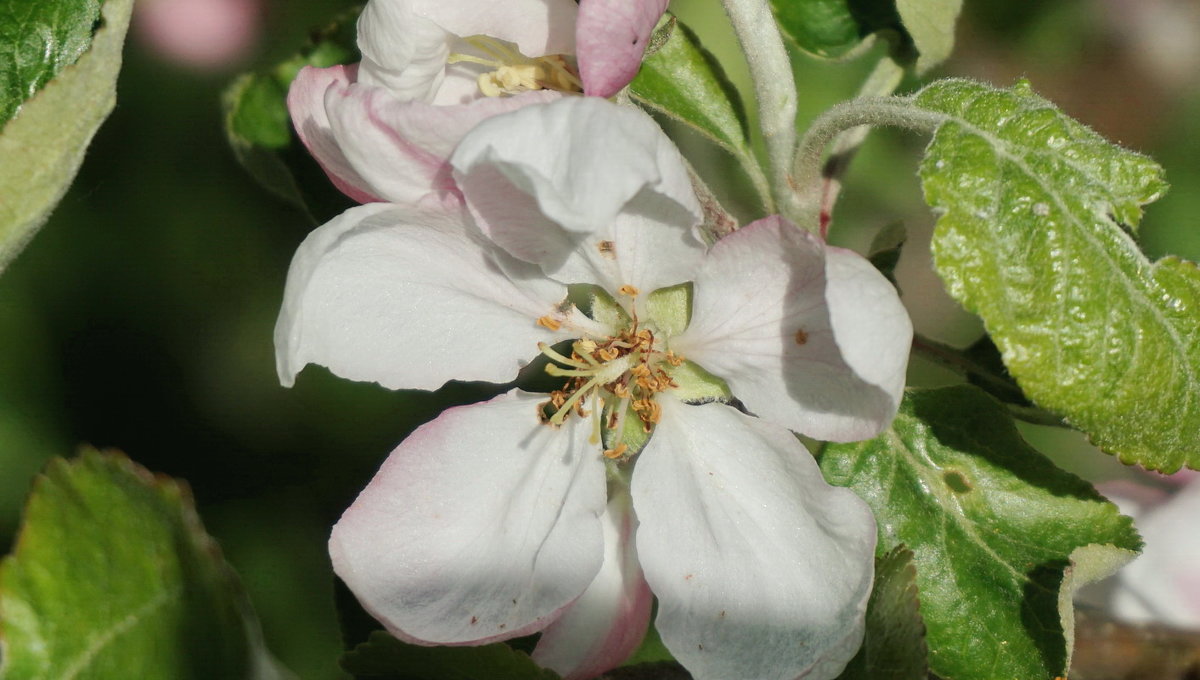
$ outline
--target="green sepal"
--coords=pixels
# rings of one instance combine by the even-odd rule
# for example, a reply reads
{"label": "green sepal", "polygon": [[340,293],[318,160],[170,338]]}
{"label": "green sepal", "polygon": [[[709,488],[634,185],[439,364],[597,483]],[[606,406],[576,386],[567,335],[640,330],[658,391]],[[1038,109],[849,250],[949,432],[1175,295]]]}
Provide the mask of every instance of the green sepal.
{"label": "green sepal", "polygon": [[152,474],[118,453],[86,450],[75,460],[54,459],[35,481],[14,551],[0,565],[0,641],[4,650],[0,678],[87,678],[91,680],[157,678],[206,680],[212,678],[243,678],[268,680],[292,677],[278,666],[262,645],[259,627],[241,585],[197,517],[186,485]]}
{"label": "green sepal", "polygon": [[896,286],[895,268],[899,261],[903,247],[907,240],[907,232],[903,222],[896,221],[885,225],[874,237],[868,250],[868,259],[892,284]]}
{"label": "green sepal", "polygon": [[412,645],[400,641],[382,631],[374,631],[368,640],[343,656],[340,665],[357,680],[558,680],[559,675],[534,663],[526,653],[517,651],[502,643],[473,647],[436,647]]}
{"label": "green sepal", "polygon": [[307,43],[298,53],[267,70],[239,75],[222,93],[223,120],[227,139],[239,162],[261,186],[286,201],[307,211],[315,222],[324,222],[354,204],[339,193],[294,134],[286,103],[288,88],[304,66],[326,67],[353,62],[360,58],[356,42],[355,21],[362,8],[356,7],[341,13],[325,27],[314,32]]}
{"label": "green sepal", "polygon": [[621,455],[621,459],[627,459],[640,453],[650,439],[653,433],[653,426],[648,433],[638,414],[633,409],[631,404],[626,403],[624,417],[619,434],[617,428],[609,428],[607,424],[615,421],[614,411],[623,401],[611,395],[605,395],[605,405],[601,415],[602,421],[602,441],[605,449],[613,450],[620,444],[624,444],[627,448]]}
{"label": "green sepal", "polygon": [[122,50],[132,7],[132,0],[106,0],[101,11],[95,1],[36,0],[11,0],[0,4],[0,74],[3,90],[0,94],[0,249],[0,272],[26,245],[49,216],[75,178],[93,136],[116,104],[116,82],[122,61]]}
{"label": "green sepal", "polygon": [[866,630],[862,646],[840,676],[838,680],[926,680],[928,676],[928,652],[924,637],[925,629],[920,612],[912,550],[901,544],[875,559],[875,578],[866,613]]}
{"label": "green sepal", "polygon": [[733,394],[725,381],[709,372],[699,365],[689,360],[685,360],[677,367],[664,362],[662,365],[667,374],[679,385],[665,394],[669,396],[691,404],[701,404],[716,401],[727,403],[733,402]]}
{"label": "green sepal", "polygon": [[588,317],[612,329],[626,328],[633,321],[621,304],[607,291],[603,287],[592,284],[569,284],[567,302],[572,304]]}
{"label": "green sepal", "polygon": [[943,117],[920,169],[926,200],[939,216],[932,243],[935,265],[953,297],[981,317],[1012,375],[1034,403],[1060,415],[1122,461],[1165,472],[1200,465],[1196,434],[1200,429],[1200,275],[1195,265],[1172,257],[1151,263],[1132,239],[1145,205],[1166,192],[1161,168],[1149,158],[1114,146],[1031,91],[1026,82],[1004,91],[961,79],[931,84],[912,100],[916,106]]}
{"label": "green sepal", "polygon": [[878,525],[880,554],[903,544],[913,551],[921,614],[926,626],[931,670],[936,676],[961,680],[1003,680],[1066,676],[1073,631],[1072,594],[1082,584],[1102,577],[1133,557],[1142,545],[1130,521],[1083,480],[1061,470],[1023,441],[1003,406],[976,388],[966,385],[940,389],[909,391],[891,427],[875,439],[859,443],[826,445],[819,462],[829,483],[850,488],[872,507]]}
{"label": "green sepal", "polygon": [[691,319],[693,286],[690,281],[680,284],[655,290],[647,296],[645,307],[646,318],[668,338],[681,333],[688,327]]}

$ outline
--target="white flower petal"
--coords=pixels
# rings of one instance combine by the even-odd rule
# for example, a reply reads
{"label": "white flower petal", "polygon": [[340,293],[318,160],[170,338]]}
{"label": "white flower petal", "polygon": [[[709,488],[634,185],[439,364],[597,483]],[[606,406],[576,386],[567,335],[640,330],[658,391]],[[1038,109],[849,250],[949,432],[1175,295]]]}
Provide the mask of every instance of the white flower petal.
{"label": "white flower petal", "polygon": [[512,260],[467,231],[461,211],[423,211],[410,206],[375,203],[354,208],[314,231],[299,247],[289,272],[283,307],[274,332],[278,371],[283,385],[290,385],[306,363],[320,363],[344,378],[377,382],[390,389],[434,389],[451,379],[503,382],[514,378],[519,368],[538,354],[537,342],[553,343],[571,336],[568,325],[554,333],[536,323],[544,315],[566,322],[582,314],[558,311],[566,295],[565,287],[542,278],[531,265]]}
{"label": "white flower petal", "polygon": [[639,558],[651,588],[660,601],[656,626],[669,650],[699,680],[751,678],[758,680],[827,679],[836,677],[861,644],[865,606],[872,586],[876,526],[868,507],[850,491],[826,485],[814,460],[790,432],[717,403],[691,407],[671,399],[663,400],[663,419],[637,461],[632,483],[634,506],[640,521],[637,537]]}
{"label": "white flower petal", "polygon": [[1200,534],[1195,527],[1200,514],[1200,480],[1193,480],[1162,504],[1147,510],[1137,518],[1137,526],[1145,542],[1143,553],[1119,572],[1113,598],[1113,610],[1120,618],[1139,623],[1156,623],[1200,631]]}
{"label": "white flower petal", "polygon": [[600,518],[605,508],[605,468],[596,446],[588,444],[589,423],[575,419],[558,429],[539,424],[535,410],[545,396],[514,391],[482,404],[451,409],[414,432],[393,453],[333,529],[329,546],[334,569],[363,605],[397,637],[415,642],[479,644],[538,631],[586,589],[602,563],[603,542]]}
{"label": "white flower petal", "polygon": [[671,341],[672,349],[727,381],[735,395],[755,414],[803,434],[824,440],[849,441],[870,438],[887,426],[895,415],[901,397],[912,332],[911,323],[892,286],[866,260],[849,251],[829,247],[781,218],[773,217],[754,222],[714,244],[694,281],[693,316],[687,331]]}
{"label": "white flower petal", "polygon": [[454,35],[441,26],[416,12],[412,2],[401,0],[374,0],[365,6],[357,22],[358,42],[362,57],[359,69],[359,82],[385,87],[402,100],[432,101],[441,84]]}
{"label": "white flower petal", "polygon": [[357,78],[358,65],[323,68],[303,67],[289,87],[287,105],[293,125],[301,140],[339,190],[360,203],[378,201],[367,181],[360,176],[347,160],[333,131],[326,108],[326,95],[329,90],[345,91]]}
{"label": "white flower petal", "polygon": [[648,627],[652,597],[638,564],[633,538],[636,524],[628,495],[621,493],[610,499],[603,521],[604,525],[605,557],[600,571],[581,597],[572,604],[559,619],[545,629],[532,656],[537,663],[555,671],[566,680],[580,680],[595,677],[619,665],[633,653],[641,642]]}
{"label": "white flower petal", "polygon": [[470,2],[459,0],[389,0],[394,3],[402,2],[411,7],[414,13],[428,19],[452,34],[461,37],[483,35],[514,43],[526,57],[538,57],[551,54],[574,54],[577,5],[573,0],[477,0]]}
{"label": "white flower petal", "polygon": [[469,131],[486,118],[532,104],[545,103],[561,95],[548,92],[531,92],[512,97],[480,99],[463,105],[437,106],[417,101],[404,101],[395,97],[386,88],[357,84],[329,88],[325,102],[331,132],[345,161],[366,184],[372,194],[384,200],[399,203],[417,203],[429,195],[442,196],[457,194],[448,159],[454,148]]}
{"label": "white flower petal", "polygon": [[576,32],[578,41],[577,51],[580,75],[587,96],[612,97],[630,82],[636,75],[654,27],[667,8],[668,0],[581,0]]}
{"label": "white flower petal", "polygon": [[[484,121],[465,137],[450,159],[471,211],[490,238],[516,257],[539,264],[547,275],[561,281],[609,284],[611,266],[594,246],[601,241],[612,240],[619,219],[665,225],[684,233],[668,239],[683,244],[684,253],[695,251],[700,244],[691,231],[701,218],[701,212],[678,150],[647,115],[597,98],[566,98],[541,107],[529,107]],[[655,253],[661,262],[674,262],[674,252]]]}

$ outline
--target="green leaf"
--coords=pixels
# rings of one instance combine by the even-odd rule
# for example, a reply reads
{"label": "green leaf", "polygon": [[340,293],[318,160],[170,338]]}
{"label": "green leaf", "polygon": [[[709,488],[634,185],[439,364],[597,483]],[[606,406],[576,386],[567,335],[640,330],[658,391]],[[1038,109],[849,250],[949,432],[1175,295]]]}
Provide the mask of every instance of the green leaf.
{"label": "green leaf", "polygon": [[305,66],[325,67],[357,61],[359,57],[356,42],[355,21],[362,8],[353,8],[342,13],[325,27],[313,33],[308,44],[296,54],[267,71],[242,74],[227,87],[222,96],[226,136],[235,156],[252,177],[269,191],[289,202],[308,211],[315,221],[322,222],[353,204],[335,189],[294,135],[286,104],[287,92],[297,73]]}
{"label": "green leaf", "polygon": [[916,105],[943,117],[920,170],[927,201],[939,215],[932,245],[935,263],[951,295],[982,318],[1013,376],[1032,400],[1088,433],[1096,444],[1127,462],[1166,472],[1200,465],[1196,434],[1200,429],[1200,274],[1195,265],[1171,258],[1151,264],[1131,237],[1145,205],[1165,193],[1160,167],[1149,158],[1118,148],[1066,116],[1022,83],[1010,90],[1000,90],[959,79],[932,84],[916,96]]}
{"label": "green leaf", "polygon": [[343,669],[361,680],[556,680],[560,677],[553,672],[539,667],[525,653],[516,651],[502,643],[476,647],[429,647],[406,644],[381,631],[375,631],[368,640],[343,656],[341,662]]}
{"label": "green leaf", "polygon": [[694,32],[668,14],[662,20],[674,26],[664,44],[644,61],[630,88],[635,101],[690,126],[702,135],[731,152],[748,147],[748,129],[744,107],[737,92],[712,54],[703,48]]}
{"label": "green leaf", "polygon": [[89,49],[100,17],[101,0],[42,0],[36,3],[25,0],[0,0],[0,127],[15,116],[24,102],[32,97],[63,70],[73,64]]}
{"label": "green leaf", "polygon": [[76,175],[90,141],[115,104],[115,85],[133,0],[108,0],[103,6],[103,26],[92,35],[99,3],[14,0],[0,0],[0,65],[5,91],[0,94],[0,121],[7,121],[0,133],[0,271],[16,256],[44,223]]}
{"label": "green leaf", "polygon": [[170,479],[153,475],[120,454],[87,451],[71,462],[55,458],[35,483],[14,552],[0,564],[0,641],[5,652],[0,677],[25,680],[84,677],[90,680],[252,678],[265,680],[286,677],[262,647],[259,628],[238,581],[201,525],[186,487]]}
{"label": "green leaf", "polygon": [[868,603],[866,618],[866,632],[863,644],[856,656],[850,661],[839,680],[925,680],[928,676],[927,650],[924,638],[925,630],[919,609],[913,553],[901,544],[876,559],[874,587]]}
{"label": "green leaf", "polygon": [[912,40],[917,51],[916,70],[919,75],[925,73],[945,60],[951,53],[954,45],[955,27],[962,5],[962,0],[895,0],[897,9],[905,29]]}
{"label": "green leaf", "polygon": [[1134,556],[1141,543],[1130,522],[1085,482],[1061,470],[1023,441],[1001,405],[974,387],[962,386],[909,393],[890,429],[871,441],[826,446],[820,462],[829,483],[851,488],[873,508],[879,528],[879,552],[885,552],[903,544],[913,551],[921,615],[926,625],[931,671],[938,676],[958,680],[1010,680],[1014,678],[1049,678],[1066,675],[1073,624],[1070,597],[1078,586],[1102,576]]}
{"label": "green leaf", "polygon": [[781,30],[798,48],[812,55],[827,58],[840,58],[857,47],[870,35],[884,29],[902,30],[900,18],[893,0],[771,0],[772,7]]}
{"label": "green leaf", "polygon": [[631,98],[643,107],[681,123],[734,156],[762,194],[769,195],[761,167],[750,146],[746,114],[739,95],[714,56],[700,45],[699,38],[672,15],[666,14],[654,35],[669,35],[656,52],[645,58],[638,74],[629,86]]}
{"label": "green leaf", "polygon": [[907,230],[902,222],[892,222],[882,228],[874,237],[868,250],[868,258],[872,265],[894,285],[896,285],[895,272],[903,247],[907,240]]}

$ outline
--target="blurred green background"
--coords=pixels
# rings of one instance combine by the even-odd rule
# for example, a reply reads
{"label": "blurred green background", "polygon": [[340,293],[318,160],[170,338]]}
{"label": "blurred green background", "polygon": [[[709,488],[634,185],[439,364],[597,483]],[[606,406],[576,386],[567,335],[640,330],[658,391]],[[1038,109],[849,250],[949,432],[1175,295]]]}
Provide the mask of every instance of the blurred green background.
{"label": "blurred green background", "polygon": [[[238,71],[266,67],[292,53],[314,27],[350,3],[309,0],[273,0],[263,8],[261,31],[252,53],[237,63],[203,71],[171,61],[142,39],[136,16],[119,85],[117,109],[99,133],[75,184],[46,227],[0,279],[0,544],[10,545],[31,478],[51,455],[70,455],[80,443],[119,448],[148,468],[188,480],[206,523],[244,579],[261,617],[268,644],[284,663],[304,678],[336,678],[340,648],[325,547],[328,529],[396,443],[447,404],[481,398],[479,389],[452,385],[435,394],[399,393],[337,379],[321,368],[308,368],[292,390],[280,388],[274,372],[272,330],[290,257],[313,223],[254,185],[232,158],[221,128],[219,92]],[[1200,7],[1188,0],[1056,0],[1037,3],[967,0],[955,57],[935,75],[965,75],[1005,86],[1022,76],[1075,117],[1122,144],[1155,156],[1166,168],[1173,191],[1147,213],[1141,240],[1151,256],[1173,253],[1200,260],[1200,87]],[[980,333],[978,324],[941,295],[926,254],[931,216],[921,201],[915,170],[922,138],[886,133],[874,134],[852,168],[835,216],[834,240],[862,249],[883,225],[903,219],[912,236],[900,268],[901,284],[920,330],[950,343],[968,343]],[[872,61],[869,56],[850,63],[796,62],[803,121],[853,93]],[[1123,473],[1074,434],[1029,427],[1028,434],[1051,454],[1099,479]],[[714,0],[675,0],[671,8],[696,27],[741,82],[745,77]],[[932,385],[950,378],[917,360],[912,382]]]}

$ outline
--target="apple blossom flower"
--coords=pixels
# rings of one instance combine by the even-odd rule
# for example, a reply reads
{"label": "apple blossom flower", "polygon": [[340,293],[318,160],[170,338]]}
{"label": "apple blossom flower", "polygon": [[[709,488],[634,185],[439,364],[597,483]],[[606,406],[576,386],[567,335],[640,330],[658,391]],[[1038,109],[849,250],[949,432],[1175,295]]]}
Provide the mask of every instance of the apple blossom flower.
{"label": "apple blossom flower", "polygon": [[1200,631],[1200,533],[1195,529],[1196,518],[1200,516],[1200,475],[1193,471],[1184,471],[1168,477],[1155,476],[1173,483],[1174,489],[1125,481],[1103,484],[1104,495],[1117,502],[1123,513],[1133,516],[1145,543],[1142,553],[1111,578],[1108,603],[1115,617],[1135,623],[1157,623]]}
{"label": "apple blossom flower", "polygon": [[902,392],[911,326],[893,288],[864,258],[827,245],[778,217],[756,221],[707,248],[696,233],[701,211],[676,148],[646,115],[593,98],[571,98],[490,118],[466,135],[450,160],[466,203],[418,206],[375,203],[354,208],[310,234],[293,260],[276,335],[278,370],[285,385],[310,361],[341,375],[394,388],[434,389],[450,379],[505,381],[538,355],[563,387],[547,395],[515,389],[488,402],[448,410],[403,441],[333,529],[329,547],[335,570],[367,610],[398,638],[421,644],[481,644],[542,631],[533,659],[571,679],[592,677],[619,664],[636,648],[649,622],[651,594],[660,602],[655,626],[673,655],[698,679],[834,677],[858,649],[872,577],[876,527],[868,507],[848,490],[826,485],[814,460],[790,430],[829,440],[862,439],[878,433],[893,418]]}
{"label": "apple blossom flower", "polygon": [[534,103],[544,103],[570,92],[609,97],[634,78],[652,28],[666,9],[666,0],[582,0],[577,7],[575,0],[370,0],[358,20],[358,42],[363,60],[356,65],[301,69],[289,92],[288,105],[298,135],[338,188],[356,201],[412,202],[454,194],[447,158],[464,134],[486,117]]}
{"label": "apple blossom flower", "polygon": [[173,61],[202,70],[214,70],[226,68],[248,56],[261,34],[262,0],[145,0],[134,5],[135,19],[133,24],[139,38],[147,43],[159,55]]}

